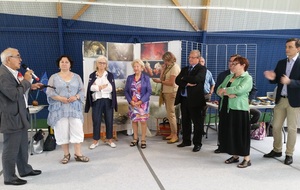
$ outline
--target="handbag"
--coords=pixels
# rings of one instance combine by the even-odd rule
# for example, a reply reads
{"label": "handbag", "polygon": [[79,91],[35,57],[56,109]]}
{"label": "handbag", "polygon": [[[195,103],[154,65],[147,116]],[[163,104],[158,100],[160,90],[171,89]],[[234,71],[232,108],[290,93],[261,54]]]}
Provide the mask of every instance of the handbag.
{"label": "handbag", "polygon": [[40,128],[40,130],[36,132],[36,133],[32,138],[32,149],[33,153],[39,154],[42,153],[44,148],[43,149],[44,145],[44,133]]}
{"label": "handbag", "polygon": [[251,130],[250,134],[250,138],[252,139],[259,140],[263,140],[266,135],[266,131],[265,122],[260,122],[259,125],[259,127],[253,130]]}
{"label": "handbag", "polygon": [[159,134],[162,136],[169,136],[171,134],[171,130],[169,121],[167,117],[165,117],[164,119],[163,117],[163,122],[161,123],[159,123]]}
{"label": "handbag", "polygon": [[52,129],[49,125],[48,128],[48,135],[44,143],[44,147],[43,150],[46,151],[50,151],[55,150],[56,146],[56,141],[53,130]]}

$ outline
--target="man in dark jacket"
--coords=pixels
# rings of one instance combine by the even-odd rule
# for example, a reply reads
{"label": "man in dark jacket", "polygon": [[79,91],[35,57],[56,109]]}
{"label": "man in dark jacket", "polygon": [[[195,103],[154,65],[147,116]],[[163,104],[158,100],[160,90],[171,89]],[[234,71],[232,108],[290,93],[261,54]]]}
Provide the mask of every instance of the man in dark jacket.
{"label": "man in dark jacket", "polygon": [[206,71],[206,67],[198,64],[201,56],[200,50],[192,50],[189,55],[189,66],[183,68],[175,80],[176,83],[179,87],[177,92],[175,101],[175,105],[181,103],[180,107],[182,116],[182,124],[183,140],[181,144],[177,145],[179,147],[191,146],[192,121],[193,123],[194,131],[193,142],[194,146],[193,151],[196,152],[200,151],[202,145],[203,121],[202,117],[199,117],[199,110],[203,110],[204,106],[206,106],[206,103],[204,95],[204,86]]}
{"label": "man in dark jacket", "polygon": [[267,79],[273,84],[277,84],[277,88],[274,111],[273,126],[273,137],[274,139],[273,148],[270,153],[264,155],[264,157],[270,158],[275,157],[282,157],[282,136],[281,132],[283,125],[285,119],[287,119],[288,131],[288,136],[286,146],[286,156],[284,164],[289,165],[293,163],[293,154],[296,141],[297,137],[297,128],[300,124],[299,116],[300,118],[300,103],[299,99],[300,95],[300,59],[299,55],[300,47],[300,40],[297,38],[291,38],[286,41],[285,49],[287,57],[279,61],[274,71],[265,71],[264,74]]}

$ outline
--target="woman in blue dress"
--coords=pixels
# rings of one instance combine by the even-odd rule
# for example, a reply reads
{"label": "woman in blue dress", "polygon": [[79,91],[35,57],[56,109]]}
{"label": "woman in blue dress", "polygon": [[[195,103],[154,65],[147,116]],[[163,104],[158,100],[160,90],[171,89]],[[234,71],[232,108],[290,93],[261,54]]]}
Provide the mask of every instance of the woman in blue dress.
{"label": "woman in blue dress", "polygon": [[132,147],[137,146],[139,141],[138,134],[138,122],[140,122],[142,128],[141,143],[141,147],[142,149],[146,148],[146,139],[147,121],[149,117],[149,105],[150,96],[152,91],[149,76],[142,73],[142,72],[145,67],[143,61],[139,59],[135,59],[131,64],[133,68],[134,74],[128,76],[126,83],[125,90],[125,97],[129,104],[129,116],[132,122],[132,125],[134,136],[133,140],[130,145]]}

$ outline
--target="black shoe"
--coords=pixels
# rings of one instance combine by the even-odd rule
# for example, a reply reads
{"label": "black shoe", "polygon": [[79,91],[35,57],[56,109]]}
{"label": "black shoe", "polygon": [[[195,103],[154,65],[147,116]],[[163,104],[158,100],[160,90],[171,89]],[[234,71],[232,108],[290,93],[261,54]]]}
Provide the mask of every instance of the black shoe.
{"label": "black shoe", "polygon": [[269,158],[276,157],[281,157],[282,156],[282,152],[276,152],[272,150],[270,153],[264,155],[263,157]]}
{"label": "black shoe", "polygon": [[27,174],[23,175],[19,175],[22,177],[33,176],[39,175],[43,172],[40,170],[33,170]]}
{"label": "black shoe", "polygon": [[180,144],[176,146],[179,147],[191,146],[191,143],[187,144],[189,143],[185,143],[183,142]]}
{"label": "black shoe", "polygon": [[193,149],[193,152],[197,152],[200,151],[201,147],[200,145],[195,145]]}
{"label": "black shoe", "polygon": [[19,179],[16,179],[12,181],[6,182],[5,180],[4,183],[6,185],[23,185],[27,183],[27,182],[28,181],[24,180],[17,178]]}
{"label": "black shoe", "polygon": [[284,164],[289,165],[293,163],[293,157],[291,156],[287,156],[287,154],[285,159]]}
{"label": "black shoe", "polygon": [[221,151],[218,147],[215,151],[214,149],[214,153],[218,154],[222,152]]}

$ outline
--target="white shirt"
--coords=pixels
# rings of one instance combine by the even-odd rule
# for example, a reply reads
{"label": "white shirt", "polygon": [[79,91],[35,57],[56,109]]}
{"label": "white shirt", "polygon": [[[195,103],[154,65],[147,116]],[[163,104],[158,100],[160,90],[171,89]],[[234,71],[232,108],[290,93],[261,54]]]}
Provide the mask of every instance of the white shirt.
{"label": "white shirt", "polygon": [[[299,55],[299,53],[297,53],[297,55],[291,59],[289,59],[291,60],[287,59],[286,72],[286,76],[289,77],[292,69],[294,65],[294,64],[297,59]],[[284,84],[281,92],[281,95],[285,96],[289,95],[287,93],[287,86],[288,85]]]}
{"label": "white shirt", "polygon": [[[112,86],[108,80],[107,78],[108,74],[106,70],[101,77],[97,76],[97,78],[94,83],[95,84],[91,85],[90,90],[95,93],[92,94],[93,100],[94,101],[98,100],[96,99],[107,98],[112,99],[112,95],[111,94],[112,90]],[[100,90],[99,85],[106,85],[107,83],[107,87],[103,88],[105,89]]]}
{"label": "white shirt", "polygon": [[[13,75],[18,83],[20,84],[20,80],[18,78],[18,71],[16,70],[14,70],[4,64],[3,64]],[[28,107],[28,102],[27,101],[28,99],[25,94],[23,94],[26,107],[27,109]],[[28,88],[27,92],[27,94],[29,90]]]}

